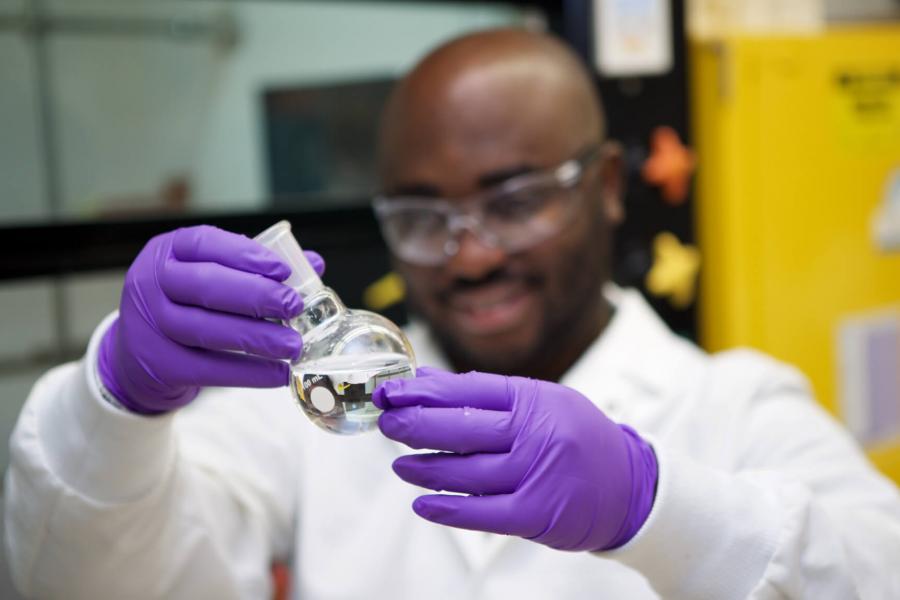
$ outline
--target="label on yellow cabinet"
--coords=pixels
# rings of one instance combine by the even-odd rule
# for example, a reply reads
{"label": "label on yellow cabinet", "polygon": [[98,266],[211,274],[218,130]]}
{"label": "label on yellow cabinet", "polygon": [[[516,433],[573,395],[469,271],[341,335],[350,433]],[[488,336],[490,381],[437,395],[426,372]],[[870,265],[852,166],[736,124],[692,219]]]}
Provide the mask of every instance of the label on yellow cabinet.
{"label": "label on yellow cabinet", "polygon": [[868,446],[895,439],[900,435],[900,306],[846,318],[841,324],[838,333],[838,360],[841,385],[840,399],[844,419],[848,427],[863,445]]}
{"label": "label on yellow cabinet", "polygon": [[900,167],[889,176],[885,189],[884,199],[877,208],[873,221],[873,234],[877,245],[882,252],[900,252]]}
{"label": "label on yellow cabinet", "polygon": [[835,123],[841,142],[854,152],[881,152],[894,148],[900,150],[900,61],[878,65],[874,64],[843,68],[835,72],[833,78],[834,91],[833,96]]}

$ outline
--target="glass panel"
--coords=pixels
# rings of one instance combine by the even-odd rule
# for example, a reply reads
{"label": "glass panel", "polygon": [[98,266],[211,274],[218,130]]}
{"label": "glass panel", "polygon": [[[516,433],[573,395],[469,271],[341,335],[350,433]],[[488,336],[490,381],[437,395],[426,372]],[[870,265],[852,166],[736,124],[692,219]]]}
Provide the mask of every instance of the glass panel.
{"label": "glass panel", "polygon": [[[378,2],[193,1],[157,0],[134,1],[60,0],[27,3],[0,0],[0,130],[0,224],[51,218],[70,220],[212,211],[254,211],[271,207],[298,208],[317,202],[364,202],[371,191],[374,123],[390,83],[435,44],[469,29],[523,23],[524,11],[509,4]],[[41,114],[42,93],[47,110]]]}
{"label": "glass panel", "polygon": [[[40,221],[49,217],[50,213],[45,194],[43,164],[41,158],[41,134],[38,128],[38,106],[34,78],[34,57],[29,42],[24,36],[8,34],[0,22],[0,210],[0,223],[16,220]],[[25,5],[24,1],[0,0],[0,15],[20,14]]]}

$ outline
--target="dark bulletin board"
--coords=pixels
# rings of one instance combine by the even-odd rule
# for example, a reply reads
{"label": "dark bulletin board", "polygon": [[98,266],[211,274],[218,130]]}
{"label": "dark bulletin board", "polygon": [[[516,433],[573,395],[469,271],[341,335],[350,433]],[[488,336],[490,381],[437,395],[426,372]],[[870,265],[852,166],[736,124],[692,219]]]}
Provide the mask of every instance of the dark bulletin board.
{"label": "dark bulletin board", "polygon": [[296,208],[296,198],[309,193],[339,197],[365,198],[377,188],[374,158],[378,119],[394,81],[387,77],[358,81],[281,87],[267,90],[263,93],[263,114],[266,136],[266,165],[269,176],[269,189],[275,208]]}
{"label": "dark bulletin board", "polygon": [[[694,244],[693,207],[692,193],[681,205],[672,205],[664,201],[658,189],[647,184],[641,176],[641,169],[650,152],[650,140],[653,130],[659,126],[671,126],[686,144],[690,144],[685,27],[685,0],[671,0],[673,58],[673,69],[664,75],[638,78],[612,78],[596,75],[596,81],[604,102],[607,115],[609,135],[624,144],[628,171],[626,202],[627,219],[617,236],[616,247],[615,280],[622,285],[639,288],[673,330],[692,339],[696,339],[696,308],[694,304],[683,309],[675,308],[665,299],[657,298],[647,292],[644,280],[653,263],[653,239],[661,232],[670,231],[684,244]],[[562,2],[563,10],[556,29],[590,65],[593,57],[592,0],[567,0]]]}

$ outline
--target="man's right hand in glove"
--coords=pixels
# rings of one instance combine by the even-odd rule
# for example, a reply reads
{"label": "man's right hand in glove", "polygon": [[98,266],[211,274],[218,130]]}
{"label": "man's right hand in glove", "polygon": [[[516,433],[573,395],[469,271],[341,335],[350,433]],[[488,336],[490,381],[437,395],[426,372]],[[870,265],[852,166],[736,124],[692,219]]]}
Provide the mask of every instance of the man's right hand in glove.
{"label": "man's right hand in glove", "polygon": [[[150,240],[132,264],[126,276],[117,319],[104,335],[99,352],[99,372],[102,383],[128,411],[150,415],[168,412],[190,403],[204,386],[273,387],[288,385],[290,367],[283,359],[296,359],[302,351],[302,340],[296,331],[265,319],[288,319],[300,314],[303,302],[295,290],[281,283],[290,275],[289,268],[273,252],[246,237],[209,226],[196,226],[162,234]],[[319,274],[325,269],[320,255],[309,252],[306,256]]]}

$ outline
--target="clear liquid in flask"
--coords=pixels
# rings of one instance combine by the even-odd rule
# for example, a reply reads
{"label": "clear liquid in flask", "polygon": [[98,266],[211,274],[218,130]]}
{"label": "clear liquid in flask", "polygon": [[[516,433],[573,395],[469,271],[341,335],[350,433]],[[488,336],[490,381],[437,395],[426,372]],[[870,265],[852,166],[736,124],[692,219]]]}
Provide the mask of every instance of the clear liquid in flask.
{"label": "clear liquid in flask", "polygon": [[382,411],[373,405],[371,400],[372,394],[379,384],[390,379],[414,377],[414,370],[407,355],[398,353],[381,352],[361,355],[337,355],[298,363],[292,367],[291,388],[296,399],[307,416],[318,426],[338,434],[356,434],[377,428],[377,419]]}

